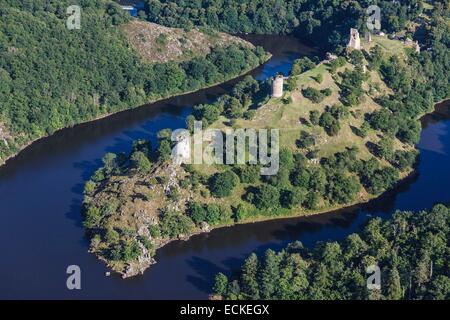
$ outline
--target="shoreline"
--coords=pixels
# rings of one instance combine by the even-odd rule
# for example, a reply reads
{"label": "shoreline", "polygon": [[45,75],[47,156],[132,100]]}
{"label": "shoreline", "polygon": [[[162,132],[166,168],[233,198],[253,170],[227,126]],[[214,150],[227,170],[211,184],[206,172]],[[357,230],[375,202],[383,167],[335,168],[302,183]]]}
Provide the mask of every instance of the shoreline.
{"label": "shoreline", "polygon": [[84,125],[98,121],[109,117],[115,115],[125,112],[135,110],[149,106],[153,104],[160,103],[166,100],[170,99],[184,96],[198,92],[204,90],[210,89],[227,83],[231,81],[235,80],[248,74],[254,70],[262,66],[272,59],[273,55],[268,52],[266,60],[262,63],[252,68],[245,70],[240,74],[224,80],[198,89],[185,92],[181,93],[172,94],[155,100],[152,100],[138,106],[126,108],[126,109],[115,112],[105,114],[89,120],[83,121],[71,126],[64,127],[55,131],[54,133],[40,137],[30,141],[22,146],[18,151],[8,156],[4,159],[0,161],[0,169],[6,165],[28,148],[33,146],[34,144],[51,137],[60,132],[64,130],[74,129],[79,126]]}
{"label": "shoreline", "polygon": [[[356,201],[352,203],[333,207],[319,209],[315,211],[299,211],[293,210],[293,212],[285,215],[275,216],[272,217],[268,216],[259,216],[254,219],[236,223],[219,225],[212,227],[210,231],[222,228],[230,228],[239,225],[243,225],[269,221],[284,220],[289,219],[306,217],[330,213],[366,205],[374,201],[382,199],[391,194],[397,192],[395,191],[409,180],[415,177],[418,173],[418,165],[420,161],[418,160],[410,172],[400,179],[399,179],[394,188],[386,191],[379,195],[374,195],[363,201]],[[423,114],[419,119],[423,130],[423,124],[422,122],[426,116],[430,116],[437,113],[439,107],[446,107],[442,104],[448,103],[448,107],[450,107],[450,97],[434,104],[434,110],[431,112]],[[192,235],[200,234],[206,232],[201,232]],[[176,239],[172,241],[178,241]]]}
{"label": "shoreline", "polygon": [[[419,174],[418,169],[419,159],[410,172],[400,179],[397,182],[394,188],[386,191],[379,195],[371,196],[367,199],[362,200],[347,204],[334,207],[324,208],[313,211],[301,212],[303,211],[294,210],[288,214],[277,216],[260,216],[246,221],[223,224],[222,225],[210,226],[208,231],[196,230],[190,235],[176,239],[164,240],[160,245],[155,248],[155,255],[153,256],[151,261],[145,269],[141,269],[139,273],[128,274],[125,272],[116,272],[121,275],[123,279],[132,278],[136,276],[141,275],[149,268],[153,265],[159,263],[156,259],[157,252],[168,244],[179,241],[185,242],[198,235],[207,234],[215,230],[235,227],[241,225],[247,225],[271,221],[281,221],[291,219],[296,219],[327,214],[333,214],[345,210],[361,208],[368,205],[373,202],[382,200],[390,195],[394,194],[404,185]],[[450,98],[447,98],[434,104],[434,110],[419,117],[421,124],[422,132],[425,118],[434,114],[439,114],[439,109],[442,107],[450,107]],[[109,265],[106,260],[100,259],[100,260],[104,261],[109,268],[114,271]]]}

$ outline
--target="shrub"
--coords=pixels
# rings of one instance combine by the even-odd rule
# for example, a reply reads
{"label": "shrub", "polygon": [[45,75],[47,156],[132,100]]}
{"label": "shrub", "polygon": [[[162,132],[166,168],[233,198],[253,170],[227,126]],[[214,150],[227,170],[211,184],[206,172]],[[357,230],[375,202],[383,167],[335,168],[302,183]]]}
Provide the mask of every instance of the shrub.
{"label": "shrub", "polygon": [[313,136],[307,132],[305,131],[301,131],[299,139],[296,142],[297,147],[303,149],[311,147],[315,145],[315,140]]}
{"label": "shrub", "polygon": [[192,220],[188,217],[180,214],[174,213],[165,213],[162,218],[160,222],[160,228],[162,237],[175,238],[181,235],[186,235],[190,233],[193,227]]}
{"label": "shrub", "polygon": [[268,209],[275,208],[279,207],[280,199],[280,193],[278,189],[277,188],[267,184],[262,184],[257,190],[257,191],[254,196],[253,202],[258,209]]}
{"label": "shrub", "polygon": [[217,173],[212,176],[209,180],[209,189],[213,195],[220,198],[230,196],[234,188],[237,186],[239,178],[233,172],[229,171],[224,171],[226,172]]}
{"label": "shrub", "polygon": [[322,102],[325,97],[325,95],[320,91],[314,88],[309,87],[307,88],[302,90],[302,93],[304,97],[310,100],[314,103],[318,103]]}
{"label": "shrub", "polygon": [[319,124],[320,116],[320,112],[317,110],[312,110],[314,111],[310,111],[310,121],[313,125],[317,125]]}

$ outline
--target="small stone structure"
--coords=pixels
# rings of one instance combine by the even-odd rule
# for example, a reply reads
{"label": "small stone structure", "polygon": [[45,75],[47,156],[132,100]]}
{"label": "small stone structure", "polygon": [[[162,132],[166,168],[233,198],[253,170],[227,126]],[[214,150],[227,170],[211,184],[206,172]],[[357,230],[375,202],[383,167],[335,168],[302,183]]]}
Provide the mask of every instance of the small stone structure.
{"label": "small stone structure", "polygon": [[284,78],[282,75],[278,75],[274,80],[273,82],[272,89],[272,97],[275,98],[281,98],[283,95],[284,87]]}
{"label": "small stone structure", "polygon": [[361,42],[359,34],[359,32],[357,29],[351,28],[350,31],[350,38],[349,42],[347,46],[348,48],[357,50],[361,50]]}

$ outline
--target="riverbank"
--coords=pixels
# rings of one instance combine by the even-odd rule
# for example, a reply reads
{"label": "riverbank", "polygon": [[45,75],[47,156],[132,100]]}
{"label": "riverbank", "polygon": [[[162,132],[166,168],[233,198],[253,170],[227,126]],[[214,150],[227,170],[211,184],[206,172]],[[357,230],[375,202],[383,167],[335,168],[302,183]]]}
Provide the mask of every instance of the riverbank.
{"label": "riverbank", "polygon": [[[289,89],[281,99],[266,99],[254,81],[247,78],[232,91],[237,101],[246,101],[240,108],[243,115],[255,101],[265,101],[255,108],[251,117],[236,117],[230,122],[225,99],[197,108],[195,114],[196,120],[205,120],[208,126],[222,131],[239,128],[281,128],[281,141],[280,170],[274,177],[260,178],[251,166],[175,166],[167,164],[168,158],[162,152],[161,145],[170,145],[170,132],[161,130],[159,148],[151,154],[144,141],[138,142],[129,156],[131,164],[100,168],[86,186],[85,211],[85,225],[91,238],[95,241],[90,250],[125,278],[142,273],[154,262],[154,252],[173,241],[189,239],[192,235],[230,226],[280,219],[311,216],[361,205],[379,198],[413,174],[416,151],[412,142],[395,137],[388,137],[385,131],[366,121],[383,113],[385,109],[377,102],[393,91],[384,83],[377,70],[366,65],[365,60],[353,52],[346,59],[342,57],[335,61],[323,63],[290,78]],[[354,93],[353,104],[344,101]],[[345,92],[341,89],[350,81],[352,85]],[[146,154],[154,164],[146,164]],[[402,46],[401,42],[393,42],[391,46]],[[251,93],[249,99],[238,95]],[[213,181],[220,181],[228,187],[223,187]],[[218,105],[221,111],[214,111]],[[310,93],[320,96],[314,98]],[[105,159],[105,165],[111,162]]]}
{"label": "riverbank", "polygon": [[132,107],[117,112],[109,113],[100,116],[93,119],[80,122],[73,126],[66,127],[58,130],[53,133],[54,134],[44,136],[33,140],[26,144],[22,147],[16,152],[5,158],[0,160],[0,167],[5,165],[19,155],[23,151],[36,143],[46,139],[60,132],[68,129],[77,127],[85,124],[92,123],[105,118],[132,110],[134,110],[153,104],[167,100],[173,98],[185,96],[202,90],[213,88],[220,85],[225,84],[229,82],[240,78],[244,76],[253,70],[258,68],[266,63],[272,58],[272,54],[268,52],[262,64],[247,69],[238,75],[234,76],[228,78],[223,81],[219,82],[194,90],[181,93],[171,94],[154,100],[150,100],[142,105],[136,107]]}
{"label": "riverbank", "polygon": [[[290,220],[296,218],[315,216],[319,215],[335,213],[343,211],[351,211],[365,206],[369,206],[374,201],[378,202],[397,193],[398,189],[410,184],[413,179],[417,178],[418,174],[418,167],[420,160],[415,163],[413,170],[406,175],[400,180],[398,182],[395,188],[387,191],[380,195],[376,196],[372,196],[363,201],[356,201],[350,204],[339,206],[324,208],[319,210],[307,211],[296,211],[294,210],[290,213],[274,217],[261,216],[250,219],[244,221],[227,224],[224,224],[211,227],[210,231],[235,227],[239,225],[245,225],[256,224],[261,222]],[[444,114],[448,114],[450,109],[450,99],[446,99],[435,104],[435,111],[425,114],[420,117],[420,121],[424,123],[428,117],[441,114],[441,109],[446,109],[448,112],[442,112]],[[181,239],[182,241],[186,241],[194,236],[203,233],[199,232],[192,235],[188,238]],[[178,238],[164,244],[165,245],[174,241],[179,241]]]}
{"label": "riverbank", "polygon": [[[229,91],[229,85],[145,108],[132,110],[76,129],[69,129],[30,148],[0,170],[0,192],[2,220],[0,236],[3,258],[1,283],[4,289],[0,296],[7,299],[139,299],[207,299],[216,273],[223,272],[229,277],[251,252],[263,253],[268,248],[278,251],[292,242],[300,241],[309,248],[319,241],[338,241],[355,232],[371,217],[388,218],[395,210],[418,211],[431,207],[436,203],[449,203],[448,184],[450,180],[450,170],[446,164],[450,161],[449,116],[429,116],[419,146],[421,152],[419,174],[404,182],[403,186],[385,198],[370,202],[359,209],[352,209],[300,218],[282,219],[218,229],[192,237],[187,241],[175,241],[158,250],[154,258],[158,261],[142,275],[125,281],[116,272],[105,278],[108,267],[89,253],[80,214],[82,199],[82,186],[101,164],[98,160],[107,152],[128,152],[133,140],[151,138],[154,144],[157,130],[169,127],[180,128],[184,126],[184,120],[191,112],[191,106],[204,103]],[[294,60],[308,53],[296,50],[300,45],[299,40],[289,37],[268,37],[265,48],[274,54],[274,58],[267,64],[253,72],[254,77],[262,80],[275,75],[280,69],[288,73]],[[83,290],[76,292],[67,290],[65,269],[71,264],[78,264],[82,271]],[[270,42],[284,51],[271,49]],[[33,269],[28,268],[32,261]]]}
{"label": "riverbank", "polygon": [[[298,212],[294,211],[287,215],[272,217],[263,216],[243,221],[213,226],[206,232],[200,230],[188,236],[186,236],[181,239],[175,239],[167,240],[155,249],[157,255],[160,250],[172,243],[190,241],[193,237],[204,235],[214,231],[229,233],[231,229],[240,226],[250,226],[265,222],[270,222],[274,223],[286,221],[287,222],[294,221],[298,221],[298,218],[302,218],[315,216],[336,214],[337,215],[344,212],[353,212],[366,207],[370,208],[372,203],[381,203],[384,199],[389,198],[396,194],[402,188],[410,185],[411,181],[417,178],[419,174],[418,167],[419,162],[417,162],[413,170],[409,174],[399,181],[394,189],[387,191],[381,195],[372,197],[363,202],[356,202],[348,205],[332,207],[314,211],[306,212]],[[433,112],[425,114],[421,117],[421,121],[424,122],[426,117],[432,116],[442,108],[450,109],[450,100],[446,100],[435,104],[436,108]],[[148,268],[159,262],[154,258]],[[108,261],[102,259],[103,262],[108,263]]]}
{"label": "riverbank", "polygon": [[[292,212],[280,216],[272,217],[262,216],[239,222],[228,224],[219,225],[212,227],[210,231],[221,229],[225,229],[234,227],[238,225],[246,225],[255,224],[268,221],[281,221],[304,217],[315,216],[325,214],[337,213],[343,211],[351,211],[365,206],[369,206],[374,201],[378,202],[397,193],[397,190],[410,183],[412,179],[416,178],[419,174],[418,167],[420,160],[418,160],[415,164],[412,171],[405,175],[402,179],[398,181],[394,189],[389,190],[378,196],[372,196],[363,201],[356,201],[353,203],[340,206],[331,207],[313,211],[306,212],[293,210]],[[419,118],[423,126],[427,118],[436,114],[448,114],[450,109],[450,99],[446,99],[436,103],[433,111],[429,113],[424,114]],[[188,238],[190,238],[198,234],[197,232]],[[447,111],[441,112],[443,109]],[[185,241],[189,239],[181,239]],[[175,242],[179,240],[171,240]]]}

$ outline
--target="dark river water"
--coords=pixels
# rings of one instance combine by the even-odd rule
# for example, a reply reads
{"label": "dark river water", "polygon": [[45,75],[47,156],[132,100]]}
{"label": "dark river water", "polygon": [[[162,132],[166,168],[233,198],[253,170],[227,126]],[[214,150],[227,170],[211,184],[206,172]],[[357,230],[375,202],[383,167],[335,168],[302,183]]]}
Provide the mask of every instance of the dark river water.
{"label": "dark river water", "polygon": [[[129,151],[133,139],[154,137],[163,128],[180,128],[185,126],[185,120],[193,105],[213,100],[230,89],[233,82],[125,112],[94,122],[63,130],[51,137],[37,142],[0,168],[0,299],[20,298],[92,299],[106,298],[119,299],[206,299],[217,271],[229,274],[253,251],[262,252],[268,248],[278,249],[297,239],[310,247],[318,241],[341,239],[355,231],[369,218],[374,216],[389,217],[396,209],[409,210],[427,209],[439,202],[450,203],[450,135],[450,118],[447,106],[441,106],[435,114],[425,117],[420,145],[421,157],[417,175],[409,179],[390,195],[364,206],[312,217],[272,221],[215,230],[208,234],[195,236],[187,242],[173,242],[157,252],[157,263],[141,276],[126,280],[115,275],[105,277],[106,266],[89,253],[81,222],[80,210],[84,183],[100,165],[102,156],[107,152]],[[258,79],[264,79],[280,71],[287,73],[296,58],[314,53],[293,37],[252,37],[249,40],[264,47],[275,55],[272,60],[251,73]],[[81,269],[81,290],[70,291],[66,287],[66,270],[69,265],[78,265]]]}

